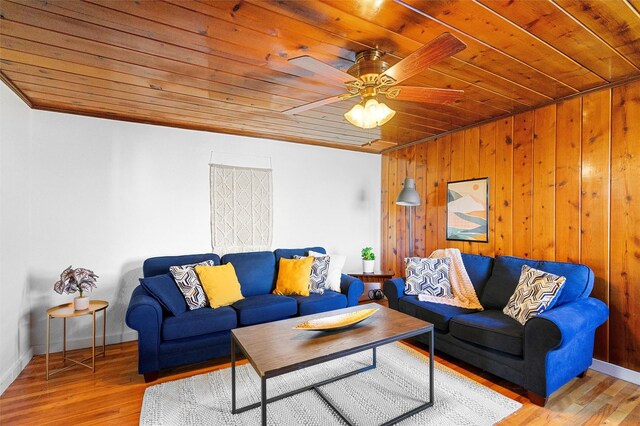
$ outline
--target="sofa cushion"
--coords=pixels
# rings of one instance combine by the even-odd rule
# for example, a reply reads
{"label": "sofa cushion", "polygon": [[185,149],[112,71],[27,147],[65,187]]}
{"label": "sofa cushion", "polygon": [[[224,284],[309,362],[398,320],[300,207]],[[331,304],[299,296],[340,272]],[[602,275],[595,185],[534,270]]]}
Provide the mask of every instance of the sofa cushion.
{"label": "sofa cushion", "polygon": [[485,310],[485,311],[458,316],[454,318],[450,321],[450,331],[451,335],[459,339],[472,343],[518,356],[522,356],[523,352],[523,334],[524,326],[500,311],[494,310]]}
{"label": "sofa cushion", "polygon": [[171,266],[169,269],[179,289],[182,293],[187,305],[190,310],[198,309],[210,305],[197,273],[194,268],[199,265],[202,266],[214,266],[212,260],[208,260],[197,264],[193,264],[176,266]]}
{"label": "sofa cushion", "polygon": [[265,294],[261,295],[250,296],[233,304],[233,307],[237,312],[239,326],[244,326],[274,321],[288,318],[296,315],[298,309],[296,300],[294,298],[272,294]]}
{"label": "sofa cushion", "polygon": [[[309,289],[310,293],[324,294],[326,283],[328,276],[330,261],[330,256],[316,256],[313,260],[310,278],[309,281]],[[293,259],[300,259],[305,258],[304,256],[294,255]]]}
{"label": "sofa cushion", "polygon": [[491,275],[494,263],[494,259],[491,257],[480,255],[461,253],[462,260],[468,275],[472,282],[478,296],[479,298],[482,293],[487,282]]}
{"label": "sofa cushion", "polygon": [[152,296],[167,310],[174,315],[179,315],[187,311],[187,306],[183,295],[178,288],[171,274],[168,273],[139,279],[143,288]]}
{"label": "sofa cushion", "polygon": [[410,258],[405,258],[405,287],[404,294],[411,295],[425,294],[431,296],[446,298],[453,298],[452,290],[449,275],[451,259],[447,258],[423,258],[414,257]]}
{"label": "sofa cushion", "polygon": [[297,301],[298,307],[298,314],[301,316],[343,308],[347,307],[347,299],[346,295],[329,290],[326,290],[322,295],[314,293],[312,293],[308,296],[291,296]]}
{"label": "sofa cushion", "polygon": [[271,293],[274,287],[276,266],[273,252],[263,251],[265,252],[252,252],[227,254],[223,256],[221,262],[225,264],[229,263],[233,264],[239,282],[240,282],[242,294],[246,297]]}
{"label": "sofa cushion", "polygon": [[297,259],[290,259],[280,258],[278,268],[278,275],[275,289],[272,293],[280,295],[294,295],[309,296],[309,283],[314,257],[301,257],[297,256]]}
{"label": "sofa cushion", "polygon": [[564,303],[575,300],[579,297],[585,297],[589,295],[593,287],[593,273],[586,265],[562,262],[533,260],[509,256],[497,256],[494,262],[492,273],[480,297],[480,301],[484,308],[503,310],[518,284],[522,266],[524,265],[560,276],[566,277],[566,281],[556,304],[558,306]]}
{"label": "sofa cushion", "polygon": [[204,335],[220,331],[231,330],[237,326],[237,318],[235,310],[230,307],[222,307],[215,309],[209,308],[187,311],[180,315],[165,318],[162,325],[162,340],[173,340]]}
{"label": "sofa cushion", "polygon": [[211,308],[218,308],[224,306],[228,306],[244,298],[241,292],[241,287],[236,275],[234,267],[232,263],[215,266],[195,266],[196,273],[197,273],[210,304]]}
{"label": "sofa cushion", "polygon": [[566,280],[554,306],[559,306],[565,303],[576,300],[577,298],[589,296],[593,288],[594,282],[594,275],[592,271],[587,265],[563,262],[545,261],[539,261],[534,268],[553,274],[560,276],[564,276]]}
{"label": "sofa cushion", "polygon": [[308,256],[310,251],[320,252],[318,253],[326,254],[326,250],[321,247],[309,247],[305,248],[285,249],[280,248],[275,250],[274,252],[276,264],[278,264],[281,258],[292,259],[294,255],[303,256]]}
{"label": "sofa cushion", "polygon": [[518,283],[521,272],[522,266],[526,264],[533,267],[536,262],[531,260],[508,256],[499,256],[494,259],[494,264],[491,276],[487,282],[480,298],[480,302],[485,309],[495,309],[502,310],[515,290]]}
{"label": "sofa cushion", "polygon": [[423,320],[432,323],[436,329],[445,332],[449,332],[449,323],[451,319],[459,315],[469,314],[479,311],[453,306],[419,301],[417,296],[406,296],[399,299],[399,311]]}
{"label": "sofa cushion", "polygon": [[341,292],[341,287],[342,271],[346,261],[346,256],[335,254],[327,254],[310,250],[308,255],[316,257],[320,257],[324,256],[329,258],[329,268],[325,285],[325,288],[337,292]]}
{"label": "sofa cushion", "polygon": [[559,276],[542,271],[523,265],[520,279],[514,293],[503,310],[503,313],[524,325],[528,319],[538,315],[551,308],[556,303],[566,279],[565,277]]}
{"label": "sofa cushion", "polygon": [[149,258],[144,261],[143,266],[143,276],[148,277],[168,273],[171,266],[194,264],[200,263],[209,260],[213,261],[214,265],[220,265],[220,259],[218,255],[213,253],[205,253],[203,254],[173,256],[165,256]]}

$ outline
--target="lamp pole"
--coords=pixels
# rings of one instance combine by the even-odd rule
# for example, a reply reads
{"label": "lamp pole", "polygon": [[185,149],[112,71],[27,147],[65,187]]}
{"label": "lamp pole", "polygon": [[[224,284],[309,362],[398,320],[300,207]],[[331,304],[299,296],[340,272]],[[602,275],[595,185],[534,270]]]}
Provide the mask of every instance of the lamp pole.
{"label": "lamp pole", "polygon": [[409,215],[408,224],[409,246],[409,257],[413,257],[414,253],[414,247],[413,226],[413,206],[408,206],[408,211]]}
{"label": "lamp pole", "polygon": [[419,195],[415,188],[415,180],[410,178],[406,178],[403,183],[403,187],[396,200],[396,204],[399,205],[409,207],[408,211],[409,215],[408,224],[409,246],[409,257],[413,257],[414,246],[413,227],[413,214],[412,207],[417,206],[421,204],[421,200]]}

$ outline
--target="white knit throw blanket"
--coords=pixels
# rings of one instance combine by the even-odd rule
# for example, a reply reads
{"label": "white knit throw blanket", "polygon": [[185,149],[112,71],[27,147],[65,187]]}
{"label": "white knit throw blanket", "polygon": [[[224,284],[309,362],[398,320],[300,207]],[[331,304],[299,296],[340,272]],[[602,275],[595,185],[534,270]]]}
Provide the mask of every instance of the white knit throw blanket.
{"label": "white knit throw blanket", "polygon": [[462,260],[460,249],[450,248],[438,249],[431,253],[430,258],[450,258],[450,265],[449,276],[454,298],[439,297],[422,294],[417,295],[420,301],[424,301],[449,305],[470,309],[483,310],[471,281]]}

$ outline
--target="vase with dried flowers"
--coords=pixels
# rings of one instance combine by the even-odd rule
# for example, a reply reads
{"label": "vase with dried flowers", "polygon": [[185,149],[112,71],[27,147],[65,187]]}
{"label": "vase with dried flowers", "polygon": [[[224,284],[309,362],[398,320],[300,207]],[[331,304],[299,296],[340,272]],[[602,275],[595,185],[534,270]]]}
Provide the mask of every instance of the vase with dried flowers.
{"label": "vase with dried flowers", "polygon": [[83,268],[79,268],[73,269],[71,265],[61,273],[60,278],[54,285],[54,290],[59,294],[65,293],[68,294],[79,292],[79,297],[74,298],[74,310],[84,310],[89,308],[89,297],[84,295],[85,292],[89,292],[96,287],[96,280],[98,277],[93,271]]}

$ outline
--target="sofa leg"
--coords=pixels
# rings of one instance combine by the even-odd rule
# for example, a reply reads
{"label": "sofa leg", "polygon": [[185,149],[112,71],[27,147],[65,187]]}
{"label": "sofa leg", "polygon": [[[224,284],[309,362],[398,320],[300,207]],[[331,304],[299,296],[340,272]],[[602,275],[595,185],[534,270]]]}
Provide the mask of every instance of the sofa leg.
{"label": "sofa leg", "polygon": [[583,378],[586,377],[587,370],[586,372],[586,370],[576,376],[579,378]]}
{"label": "sofa leg", "polygon": [[539,406],[544,407],[548,399],[544,397],[531,391],[528,391],[528,397],[530,401],[534,404]]}
{"label": "sofa leg", "polygon": [[159,371],[154,371],[152,372],[144,373],[144,377],[145,383],[153,382],[154,381],[158,379],[159,375]]}

